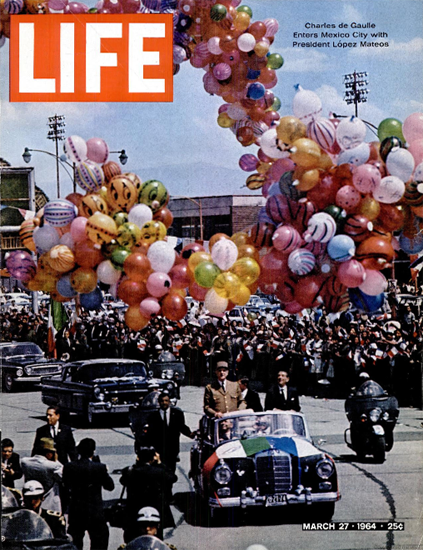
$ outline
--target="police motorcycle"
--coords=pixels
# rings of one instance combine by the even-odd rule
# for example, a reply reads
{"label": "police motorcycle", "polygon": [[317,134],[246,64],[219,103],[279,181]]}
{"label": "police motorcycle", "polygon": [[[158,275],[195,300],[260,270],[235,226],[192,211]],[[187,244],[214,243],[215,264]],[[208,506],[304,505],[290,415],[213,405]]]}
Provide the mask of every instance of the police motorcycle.
{"label": "police motorcycle", "polygon": [[2,547],[9,550],[52,550],[53,548],[59,550],[77,550],[75,545],[67,539],[60,539],[54,538],[52,531],[45,520],[35,512],[27,509],[16,509],[18,510],[7,512],[2,514],[2,523],[1,527]]}
{"label": "police motorcycle", "polygon": [[355,452],[359,458],[363,458],[367,455],[372,455],[377,463],[384,463],[386,453],[391,450],[394,442],[393,431],[399,415],[398,402],[396,398],[388,395],[379,384],[372,380],[368,379],[360,385],[356,392],[348,397],[345,403],[345,411],[351,426],[344,433],[345,444]]}

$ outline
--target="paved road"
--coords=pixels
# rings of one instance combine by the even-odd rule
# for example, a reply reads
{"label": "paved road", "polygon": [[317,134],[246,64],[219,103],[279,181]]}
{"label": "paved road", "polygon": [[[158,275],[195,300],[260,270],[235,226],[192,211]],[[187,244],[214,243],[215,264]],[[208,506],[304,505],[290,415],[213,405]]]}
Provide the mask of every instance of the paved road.
{"label": "paved road", "polygon": [[[206,527],[201,524],[200,509],[193,509],[192,488],[188,477],[190,440],[182,436],[181,459],[177,472],[179,479],[174,488],[178,507],[173,507],[177,528],[165,531],[166,540],[181,550],[244,550],[253,543],[260,543],[270,550],[315,550],[384,549],[416,550],[422,547],[423,476],[422,411],[409,408],[401,409],[399,424],[395,430],[396,441],[384,464],[373,464],[370,458],[365,462],[359,462],[343,441],[343,431],[348,426],[343,410],[343,401],[315,399],[308,397],[301,400],[314,440],[325,439],[321,446],[336,459],[342,497],[337,506],[333,520],[340,522],[365,521],[405,521],[405,530],[400,532],[308,532],[302,530],[301,518],[288,518],[284,508],[277,509],[275,518],[256,513],[248,518],[247,524],[237,527]],[[35,429],[42,424],[45,408],[37,391],[2,395],[2,436],[14,439],[16,449],[23,457],[30,454]],[[105,498],[117,498],[120,491],[118,484],[119,470],[133,462],[133,439],[129,428],[124,426],[85,428],[75,423],[75,440],[91,436],[97,441],[98,453],[113,474],[117,487],[113,493],[105,493]],[[185,411],[187,422],[193,429],[197,427],[201,414],[203,388],[184,387],[180,407]],[[115,550],[122,541],[121,530],[111,529],[110,549]]]}

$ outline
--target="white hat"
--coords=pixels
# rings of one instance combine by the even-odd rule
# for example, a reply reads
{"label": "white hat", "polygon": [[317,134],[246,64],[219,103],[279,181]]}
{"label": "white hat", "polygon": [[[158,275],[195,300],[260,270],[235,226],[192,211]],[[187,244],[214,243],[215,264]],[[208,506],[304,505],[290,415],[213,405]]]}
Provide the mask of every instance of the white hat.
{"label": "white hat", "polygon": [[160,523],[160,514],[155,508],[147,506],[140,509],[138,513],[137,522],[139,522]]}
{"label": "white hat", "polygon": [[23,486],[22,491],[23,496],[34,496],[43,495],[45,492],[43,485],[38,481],[34,480],[31,480],[26,482]]}

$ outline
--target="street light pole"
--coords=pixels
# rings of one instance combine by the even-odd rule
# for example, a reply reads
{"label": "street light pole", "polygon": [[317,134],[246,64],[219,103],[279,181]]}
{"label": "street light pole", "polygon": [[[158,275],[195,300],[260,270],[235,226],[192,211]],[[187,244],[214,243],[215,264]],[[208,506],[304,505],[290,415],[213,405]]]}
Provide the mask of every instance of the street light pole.
{"label": "street light pole", "polygon": [[57,197],[60,198],[60,184],[59,163],[58,146],[58,142],[64,140],[65,126],[64,119],[65,121],[65,116],[56,114],[52,117],[49,117],[49,121],[48,125],[50,129],[48,133],[47,138],[55,141],[56,172],[57,186]]}

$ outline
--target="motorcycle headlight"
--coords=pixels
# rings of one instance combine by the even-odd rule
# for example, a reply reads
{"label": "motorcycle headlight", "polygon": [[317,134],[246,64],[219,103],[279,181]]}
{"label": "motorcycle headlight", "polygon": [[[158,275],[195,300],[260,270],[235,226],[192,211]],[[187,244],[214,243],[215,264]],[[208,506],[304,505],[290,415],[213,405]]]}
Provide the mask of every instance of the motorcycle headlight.
{"label": "motorcycle headlight", "polygon": [[16,371],[16,375],[17,377],[21,377],[22,376],[24,371],[23,370],[22,368],[17,368]]}
{"label": "motorcycle headlight", "polygon": [[165,387],[166,390],[170,393],[172,393],[174,389],[174,387],[173,383],[167,383]]}
{"label": "motorcycle headlight", "polygon": [[28,366],[24,367],[24,370],[27,375],[30,375],[32,372],[32,367]]}
{"label": "motorcycle headlight", "polygon": [[389,420],[389,413],[386,411],[385,411],[382,416],[382,420],[386,421]]}
{"label": "motorcycle headlight", "polygon": [[381,409],[377,408],[373,409],[369,412],[369,417],[371,421],[372,422],[376,422],[378,421],[380,417],[382,412]]}
{"label": "motorcycle headlight", "polygon": [[94,386],[94,395],[98,401],[104,401],[104,397],[105,397],[103,392],[102,391],[100,387],[96,386],[95,388]]}
{"label": "motorcycle headlight", "polygon": [[323,459],[316,464],[316,472],[319,477],[323,479],[327,479],[333,474],[334,470],[334,466],[333,462],[327,459]]}
{"label": "motorcycle headlight", "polygon": [[228,465],[222,461],[215,469],[214,472],[214,478],[217,483],[221,485],[223,485],[228,484],[232,477],[232,472]]}

